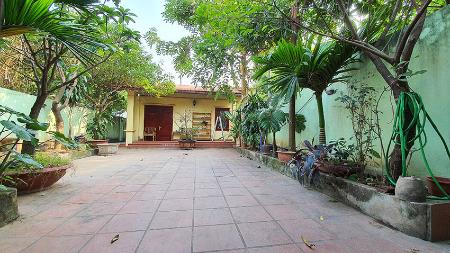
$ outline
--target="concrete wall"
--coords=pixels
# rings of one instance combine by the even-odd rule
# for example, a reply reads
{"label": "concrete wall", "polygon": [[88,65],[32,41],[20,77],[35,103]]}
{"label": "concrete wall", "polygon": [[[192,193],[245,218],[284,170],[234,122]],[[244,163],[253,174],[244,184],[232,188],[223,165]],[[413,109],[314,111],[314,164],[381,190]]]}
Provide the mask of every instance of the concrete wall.
{"label": "concrete wall", "polygon": [[[179,130],[177,126],[180,116],[187,110],[191,112],[206,113],[211,113],[212,118],[211,121],[211,138],[218,141],[222,136],[222,131],[215,131],[215,108],[228,108],[233,109],[233,105],[224,99],[220,99],[216,100],[210,97],[195,95],[191,95],[187,94],[182,97],[160,97],[160,98],[148,96],[138,96],[133,92],[129,92],[128,99],[128,107],[127,112],[128,116],[127,123],[127,143],[138,141],[143,139],[144,125],[144,108],[146,105],[150,105],[173,106],[173,131]],[[226,139],[231,139],[228,131],[224,131],[224,135]],[[196,105],[193,107],[193,100],[196,99]]]}
{"label": "concrete wall", "polygon": [[[415,49],[410,67],[412,71],[426,70],[427,72],[410,78],[411,88],[422,96],[426,109],[439,128],[447,143],[450,144],[450,71],[449,67],[450,51],[450,6],[435,13],[427,18],[425,28]],[[341,137],[348,138],[353,135],[352,127],[346,111],[342,103],[335,101],[340,92],[346,92],[346,84],[337,84],[333,86],[338,90],[337,94],[330,96],[324,94],[324,105],[327,137],[328,141],[337,139]],[[310,99],[313,94],[307,90],[303,90],[298,100],[296,107],[307,119],[306,130],[296,136],[297,146],[301,146],[302,141],[306,139],[311,140],[314,136],[317,143],[319,134],[318,127],[317,105],[314,98]],[[450,177],[450,161],[447,157],[443,146],[429,124],[426,127],[428,143],[425,149],[432,170],[439,176]],[[378,96],[386,84],[371,62],[363,57],[361,63],[356,66],[360,69],[353,72],[351,82],[364,83],[375,88]],[[381,116],[381,122],[384,143],[386,144],[391,135],[394,103],[388,92],[382,98],[379,109],[383,112]],[[414,175],[423,176],[428,175],[417,151],[413,156],[409,172]],[[288,147],[288,127],[286,126],[277,135],[277,141],[280,146]],[[381,166],[373,164],[375,170],[381,173]],[[378,150],[380,142],[376,141]],[[286,106],[285,111],[289,111]]]}
{"label": "concrete wall", "polygon": [[[0,104],[11,108],[17,111],[24,113],[28,115],[31,108],[35,100],[35,96],[26,94],[8,89],[0,88]],[[71,128],[72,136],[83,134],[86,132],[87,115],[89,114],[89,110],[82,108],[75,108],[73,109],[65,108],[62,113],[64,119],[65,127],[64,131],[66,136],[70,135],[69,134],[69,128]],[[39,122],[45,122],[50,123],[50,130],[55,130],[55,122],[53,114],[51,110],[51,100],[47,100],[46,103],[39,116]],[[43,139],[47,138],[46,136],[41,134],[39,138]]]}

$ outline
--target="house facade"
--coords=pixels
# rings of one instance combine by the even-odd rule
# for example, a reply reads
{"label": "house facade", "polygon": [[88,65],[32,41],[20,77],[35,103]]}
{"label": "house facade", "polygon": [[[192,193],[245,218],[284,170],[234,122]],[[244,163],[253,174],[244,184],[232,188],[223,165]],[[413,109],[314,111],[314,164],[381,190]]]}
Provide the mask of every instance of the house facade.
{"label": "house facade", "polygon": [[[181,85],[176,87],[176,92],[170,96],[162,97],[155,97],[139,91],[128,91],[127,119],[126,136],[126,145],[135,143],[152,142],[166,142],[179,140],[182,136],[182,128],[186,125],[197,130],[193,138],[198,141],[209,141],[232,140],[229,134],[230,125],[228,120],[224,116],[224,112],[232,111],[236,106],[223,97],[216,98],[215,94],[207,90],[197,87],[186,85]],[[239,97],[241,95],[238,91],[234,93]]]}

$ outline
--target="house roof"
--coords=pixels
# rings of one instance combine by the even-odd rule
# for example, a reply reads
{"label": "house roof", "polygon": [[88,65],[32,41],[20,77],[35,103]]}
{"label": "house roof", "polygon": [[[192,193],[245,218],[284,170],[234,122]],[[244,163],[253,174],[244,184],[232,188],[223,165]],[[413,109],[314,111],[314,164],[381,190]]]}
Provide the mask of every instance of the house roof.
{"label": "house roof", "polygon": [[[211,93],[211,90],[207,89],[205,89],[199,86],[187,85],[177,85],[176,88],[176,92],[174,93],[183,94],[202,94],[207,95]],[[242,93],[240,89],[233,89],[234,94],[237,95],[242,95]],[[215,91],[212,92],[215,93]]]}

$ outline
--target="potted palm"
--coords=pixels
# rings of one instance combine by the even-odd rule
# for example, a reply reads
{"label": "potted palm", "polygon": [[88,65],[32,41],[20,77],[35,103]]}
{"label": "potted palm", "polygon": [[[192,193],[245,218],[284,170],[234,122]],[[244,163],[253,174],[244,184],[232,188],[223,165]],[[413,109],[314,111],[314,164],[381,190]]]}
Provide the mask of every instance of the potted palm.
{"label": "potted palm", "polygon": [[[286,114],[281,109],[281,105],[277,99],[273,98],[269,101],[269,106],[260,110],[259,115],[259,119],[261,128],[268,133],[272,133],[272,154],[275,158],[277,153],[276,133],[281,130],[281,128],[286,122],[288,118]],[[267,147],[263,152],[268,153]]]}

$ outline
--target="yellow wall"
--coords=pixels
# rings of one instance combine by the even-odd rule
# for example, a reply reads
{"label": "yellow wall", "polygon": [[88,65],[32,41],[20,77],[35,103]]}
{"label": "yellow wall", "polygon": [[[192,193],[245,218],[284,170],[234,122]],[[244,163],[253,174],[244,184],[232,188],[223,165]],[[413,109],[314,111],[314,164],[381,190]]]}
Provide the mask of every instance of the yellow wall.
{"label": "yellow wall", "polygon": [[[177,125],[180,117],[187,110],[191,112],[206,113],[211,113],[212,118],[211,121],[211,138],[218,141],[222,136],[222,131],[215,131],[215,108],[230,108],[231,112],[233,109],[233,105],[226,100],[221,99],[215,100],[212,98],[208,98],[204,96],[192,95],[185,95],[182,97],[161,97],[159,98],[147,96],[137,95],[132,92],[129,92],[128,101],[128,113],[127,130],[129,134],[127,141],[128,144],[143,139],[144,123],[144,107],[148,105],[173,106],[173,131],[177,131],[178,129]],[[232,139],[228,131],[224,131],[224,135],[225,139],[232,140]],[[196,105],[193,107],[193,100],[196,99]],[[132,141],[128,140],[131,136],[132,132]],[[133,111],[132,116],[129,111]],[[129,125],[132,121],[133,126]],[[175,135],[175,139],[179,136]]]}

